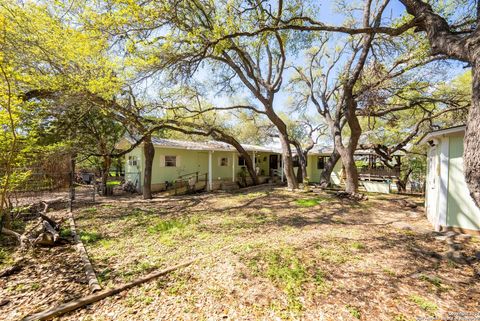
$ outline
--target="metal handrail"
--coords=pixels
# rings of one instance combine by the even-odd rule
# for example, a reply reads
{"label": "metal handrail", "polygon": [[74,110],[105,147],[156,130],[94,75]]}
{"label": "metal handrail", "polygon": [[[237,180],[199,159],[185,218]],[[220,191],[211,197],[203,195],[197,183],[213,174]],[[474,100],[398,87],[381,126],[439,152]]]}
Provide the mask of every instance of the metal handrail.
{"label": "metal handrail", "polygon": [[187,176],[191,176],[196,175],[194,176],[198,177],[199,173],[197,170],[196,172],[192,172],[192,173],[185,174],[178,176],[178,178],[182,178]]}
{"label": "metal handrail", "polygon": [[199,172],[192,172],[194,173],[185,174],[180,176],[176,179],[174,184],[175,194],[176,195],[178,189],[188,185],[190,178],[195,177],[195,184],[199,182],[199,176],[204,176],[205,180],[205,189],[207,186],[208,172],[200,175]]}

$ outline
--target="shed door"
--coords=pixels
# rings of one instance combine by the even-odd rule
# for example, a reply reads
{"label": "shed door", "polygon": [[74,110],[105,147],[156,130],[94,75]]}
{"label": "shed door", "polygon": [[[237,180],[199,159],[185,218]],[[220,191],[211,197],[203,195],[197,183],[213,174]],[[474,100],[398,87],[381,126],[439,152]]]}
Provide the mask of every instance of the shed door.
{"label": "shed door", "polygon": [[438,218],[438,206],[439,184],[439,177],[438,172],[439,162],[437,152],[438,145],[434,147],[430,148],[428,155],[428,169],[426,197],[427,215],[429,220],[433,225],[437,224]]}

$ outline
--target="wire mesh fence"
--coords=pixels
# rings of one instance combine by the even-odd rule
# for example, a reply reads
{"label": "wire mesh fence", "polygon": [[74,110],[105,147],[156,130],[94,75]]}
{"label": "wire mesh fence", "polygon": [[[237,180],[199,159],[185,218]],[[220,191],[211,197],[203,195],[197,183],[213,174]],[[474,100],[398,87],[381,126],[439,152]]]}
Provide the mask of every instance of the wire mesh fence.
{"label": "wire mesh fence", "polygon": [[23,169],[15,169],[16,172],[20,172],[25,174],[23,179],[14,185],[9,195],[9,200],[14,208],[43,201],[58,200],[64,200],[67,208],[69,203],[95,203],[99,198],[104,196],[113,197],[139,192],[141,184],[141,176],[139,172],[127,172],[117,176],[114,174],[108,176],[105,184],[102,183],[102,178],[98,173],[82,170],[76,172],[68,171],[45,171],[41,168],[33,168]]}

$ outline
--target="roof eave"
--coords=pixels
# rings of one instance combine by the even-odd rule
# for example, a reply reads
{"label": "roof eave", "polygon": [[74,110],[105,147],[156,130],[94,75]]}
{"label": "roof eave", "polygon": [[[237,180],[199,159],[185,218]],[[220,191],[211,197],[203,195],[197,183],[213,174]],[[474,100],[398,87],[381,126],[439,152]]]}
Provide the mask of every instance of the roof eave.
{"label": "roof eave", "polygon": [[445,136],[463,132],[466,130],[466,126],[464,124],[463,126],[459,126],[440,130],[431,132],[426,135],[420,140],[418,144],[421,145],[425,144],[429,141],[435,138],[441,137],[445,137]]}

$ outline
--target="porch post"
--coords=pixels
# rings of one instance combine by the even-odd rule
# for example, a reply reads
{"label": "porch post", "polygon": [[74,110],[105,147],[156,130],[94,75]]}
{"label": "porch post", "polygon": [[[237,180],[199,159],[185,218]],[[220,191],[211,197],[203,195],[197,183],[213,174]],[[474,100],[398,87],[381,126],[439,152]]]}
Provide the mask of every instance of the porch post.
{"label": "porch post", "polygon": [[212,157],[213,151],[209,151],[208,166],[208,191],[212,191],[213,187],[212,176],[213,178],[212,167]]}
{"label": "porch post", "polygon": [[256,175],[256,158],[255,151],[253,151],[252,154],[253,154],[252,161],[253,163],[253,167]]}
{"label": "porch post", "polygon": [[281,163],[281,181],[283,184],[284,178],[284,164],[283,155],[280,155]]}
{"label": "porch post", "polygon": [[235,174],[236,174],[235,164],[236,162],[235,155],[236,157],[236,152],[233,152],[232,155],[232,182],[235,182],[236,180]]}

